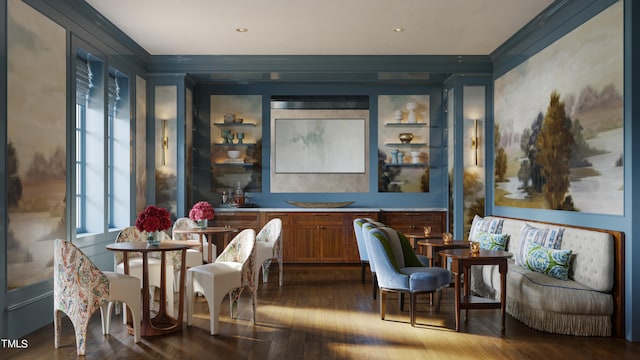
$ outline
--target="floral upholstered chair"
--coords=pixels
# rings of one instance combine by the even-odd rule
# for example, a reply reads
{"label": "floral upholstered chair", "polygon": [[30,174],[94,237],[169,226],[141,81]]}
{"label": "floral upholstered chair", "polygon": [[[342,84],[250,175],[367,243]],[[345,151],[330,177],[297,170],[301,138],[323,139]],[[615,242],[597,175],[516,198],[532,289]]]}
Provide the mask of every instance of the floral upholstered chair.
{"label": "floral upholstered chair", "polygon": [[210,320],[210,331],[211,335],[217,334],[218,330],[220,305],[225,296],[229,293],[230,301],[231,318],[237,318],[237,303],[244,288],[248,288],[252,295],[252,320],[255,324],[256,289],[255,276],[256,237],[254,229],[245,229],[236,235],[214,263],[201,265],[188,269],[187,274],[187,324],[191,326],[193,319],[193,311],[195,296],[198,292],[203,294],[208,304]]}
{"label": "floral upholstered chair", "polygon": [[277,259],[279,266],[279,285],[282,286],[283,282],[283,267],[282,244],[282,221],[278,218],[274,218],[265,225],[256,236],[256,259],[255,263],[256,267],[255,278],[256,289],[259,283],[260,267],[262,270],[263,278],[263,282],[268,282],[268,275],[270,266],[273,259]]}
{"label": "floral upholstered chair", "polygon": [[[173,298],[174,292],[173,290],[174,276],[176,269],[180,269],[179,251],[173,251],[165,253],[167,263],[172,265],[165,268],[166,285],[167,313],[173,314],[174,303]],[[162,288],[161,283],[161,261],[157,253],[150,253],[148,258],[149,288],[151,302],[153,302],[155,288]],[[117,236],[115,242],[132,242],[137,241],[142,242],[146,242],[146,238],[143,232],[139,231],[135,226],[129,226],[121,231]],[[136,277],[142,282],[143,274],[142,269],[143,265],[141,253],[130,252],[128,256],[129,270],[129,275]],[[124,260],[122,252],[114,251],[114,271],[118,273],[124,274]],[[160,240],[165,241],[170,238],[165,232],[159,232]]]}
{"label": "floral upholstered chair", "polygon": [[63,312],[68,316],[74,327],[76,339],[77,356],[85,355],[87,330],[89,319],[96,310],[100,309],[101,313],[103,334],[110,334],[110,317],[113,301],[123,301],[131,311],[135,342],[140,342],[140,321],[141,309],[140,280],[134,277],[110,272],[104,272],[98,269],[85,254],[69,241],[57,239],[55,243],[54,254],[54,347],[59,348],[61,340],[61,316]]}

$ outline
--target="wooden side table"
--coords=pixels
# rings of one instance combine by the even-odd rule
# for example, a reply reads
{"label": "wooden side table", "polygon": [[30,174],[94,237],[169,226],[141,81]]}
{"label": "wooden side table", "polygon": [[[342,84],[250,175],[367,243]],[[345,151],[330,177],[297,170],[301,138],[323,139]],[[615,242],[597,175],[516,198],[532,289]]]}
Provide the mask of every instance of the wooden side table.
{"label": "wooden side table", "polygon": [[[482,250],[477,254],[471,254],[470,249],[447,249],[439,252],[444,266],[447,264],[447,259],[451,259],[451,270],[454,275],[455,283],[455,311],[456,331],[459,331],[460,323],[460,310],[465,308],[465,321],[468,316],[468,309],[492,309],[497,308],[501,309],[501,315],[502,331],[505,332],[506,296],[506,274],[508,270],[507,259],[513,256],[511,253],[505,251],[487,250]],[[500,302],[496,302],[492,300],[475,296],[470,296],[470,267],[475,265],[498,265],[499,269],[501,286]],[[461,299],[461,275],[464,274],[464,297]]]}
{"label": "wooden side table", "polygon": [[[218,256],[224,249],[229,242],[230,241],[229,236],[232,233],[238,232],[238,228],[226,227],[221,226],[219,227],[209,227],[202,229],[198,228],[184,229],[178,229],[174,230],[174,234],[198,234],[201,246],[201,250],[204,245],[204,239],[206,239],[210,245],[216,242],[217,252],[216,256]],[[212,251],[212,247],[209,245],[207,259],[210,264],[213,260]],[[223,235],[223,244],[220,243],[215,235]]]}
{"label": "wooden side table", "polygon": [[442,234],[438,234],[432,233],[428,235],[424,235],[424,233],[405,233],[404,235],[406,236],[409,241],[413,249],[416,250],[418,249],[418,244],[420,240],[432,240],[437,241],[438,239],[442,240]]}
{"label": "wooden side table", "polygon": [[438,254],[441,250],[452,249],[469,249],[469,242],[464,240],[453,240],[449,243],[445,243],[441,237],[438,239],[433,239],[421,240],[417,241],[417,245],[422,251],[422,252],[427,258],[429,262],[429,267],[434,266],[434,263],[438,262]]}

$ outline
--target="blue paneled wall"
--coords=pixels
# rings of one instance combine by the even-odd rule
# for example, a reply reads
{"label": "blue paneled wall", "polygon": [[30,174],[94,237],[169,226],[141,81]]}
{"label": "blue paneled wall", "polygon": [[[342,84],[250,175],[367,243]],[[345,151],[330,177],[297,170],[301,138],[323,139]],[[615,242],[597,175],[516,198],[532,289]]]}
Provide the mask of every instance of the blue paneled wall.
{"label": "blue paneled wall", "polygon": [[[376,72],[433,72],[443,74],[468,73],[499,76],[616,1],[610,0],[580,0],[558,1],[489,56],[466,56],[461,63],[455,56],[323,56],[279,57],[257,56],[210,56],[188,57],[188,61],[175,61],[175,56],[151,56],[111,24],[107,23],[82,1],[45,0],[26,0],[29,4],[64,27],[70,40],[73,35],[101,50],[133,79],[136,74],[153,79],[150,84],[161,83],[164,77],[174,78],[178,73],[189,79],[189,73],[226,72],[280,72],[284,73],[311,72],[319,79],[325,74],[330,81],[255,82],[250,84],[237,82],[201,82],[195,86],[196,101],[199,105],[197,126],[199,134],[209,134],[209,94],[263,94],[263,119],[268,119],[268,99],[273,94],[334,94],[367,95],[374,101],[379,94],[430,94],[432,118],[444,127],[442,84],[445,78],[421,83],[382,83],[368,76]],[[640,71],[633,72],[633,63],[640,63],[640,24],[640,7],[631,0],[623,0],[625,8],[625,118],[624,179],[625,195],[624,216],[613,216],[493,206],[491,201],[487,201],[487,213],[492,214],[624,231],[626,238],[626,339],[640,341],[640,264],[640,246],[633,238],[640,233],[640,221],[633,222],[634,213],[640,213],[640,191],[633,192],[634,186],[640,190],[640,166],[635,166],[634,153],[640,154],[640,143],[631,139],[640,137],[636,110],[640,103]],[[0,278],[0,337],[20,337],[51,322],[51,282],[11,292],[6,291],[6,279],[3,274]],[[446,177],[436,177],[432,193],[409,196],[405,194],[377,193],[377,177],[371,176],[370,193],[355,193],[348,196],[362,206],[419,207],[447,207]],[[214,199],[210,187],[209,161],[206,148],[199,156],[194,173],[194,198]],[[6,94],[6,27],[0,29],[0,70],[0,93]],[[291,194],[263,194],[254,197],[265,206],[284,206],[284,200],[292,200]],[[298,194],[294,200],[322,201],[343,200],[344,195],[337,192],[325,195]],[[0,247],[7,249],[7,208],[0,206]],[[106,265],[108,256],[97,251],[98,245],[110,240],[111,234],[106,233],[97,237],[92,244],[84,243],[87,249],[97,249],[96,258]],[[377,137],[377,105],[372,101],[370,115],[371,123],[370,132],[371,140]],[[0,116],[0,145],[6,146],[6,117]],[[493,199],[493,178],[488,175],[486,199]],[[6,24],[6,0],[0,0],[0,16]],[[488,116],[486,130],[488,139],[492,138],[492,117]],[[4,95],[0,100],[0,114],[6,114],[7,104]],[[5,172],[1,172],[0,188],[6,189]],[[263,139],[270,138],[269,126],[263,126]],[[0,168],[7,168],[4,152],[0,156]],[[269,177],[263,175],[263,189],[269,189]],[[6,269],[6,255],[0,258],[0,268]],[[370,156],[370,169],[376,169],[375,156]],[[487,161],[487,174],[493,174],[492,161]],[[493,151],[489,146],[485,159],[493,159]],[[6,194],[0,193],[0,204],[6,203]],[[446,163],[445,152],[437,155]]]}

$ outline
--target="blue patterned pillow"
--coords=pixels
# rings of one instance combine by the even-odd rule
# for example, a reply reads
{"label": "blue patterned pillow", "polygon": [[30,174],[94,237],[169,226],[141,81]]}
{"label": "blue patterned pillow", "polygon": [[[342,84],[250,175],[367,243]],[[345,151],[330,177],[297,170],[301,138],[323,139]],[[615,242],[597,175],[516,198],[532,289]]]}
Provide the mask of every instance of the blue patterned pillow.
{"label": "blue patterned pillow", "polygon": [[561,244],[564,228],[560,227],[552,228],[539,228],[526,224],[524,224],[520,236],[520,241],[518,249],[516,249],[516,254],[515,263],[518,265],[524,265],[526,254],[526,245],[529,240],[545,248],[559,249]]}
{"label": "blue patterned pillow", "polygon": [[530,270],[543,273],[551,276],[557,279],[564,280],[568,280],[569,265],[572,252],[571,250],[558,250],[546,248],[539,245],[532,241],[528,241],[526,245],[526,257],[523,267]]}
{"label": "blue patterned pillow", "polygon": [[505,250],[507,242],[509,239],[509,234],[496,234],[488,233],[484,231],[478,231],[475,240],[480,243],[480,248],[484,250]]}
{"label": "blue patterned pillow", "polygon": [[477,237],[478,232],[483,231],[488,233],[497,234],[502,233],[502,229],[504,221],[503,219],[491,218],[482,218],[475,214],[472,224],[469,235],[469,241],[477,241],[476,237]]}

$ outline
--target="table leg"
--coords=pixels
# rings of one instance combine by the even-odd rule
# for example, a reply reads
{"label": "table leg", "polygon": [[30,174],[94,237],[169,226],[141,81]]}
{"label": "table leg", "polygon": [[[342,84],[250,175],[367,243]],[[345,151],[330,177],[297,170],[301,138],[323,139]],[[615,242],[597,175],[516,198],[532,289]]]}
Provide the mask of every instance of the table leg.
{"label": "table leg", "polygon": [[160,290],[159,309],[158,313],[156,317],[159,318],[164,318],[167,313],[166,304],[167,299],[166,298],[166,290],[167,292],[166,285],[166,261],[165,252],[161,252],[160,257],[161,255],[161,263],[160,268],[161,272],[160,277]]}
{"label": "table leg", "polygon": [[[455,324],[456,331],[459,331],[460,325],[460,306],[461,298],[460,300],[461,290],[459,264],[457,258],[452,261],[451,267],[454,274],[455,290],[455,301],[454,299],[455,306],[455,318],[456,326]],[[447,261],[442,261],[445,262]]]}
{"label": "table leg", "polygon": [[148,260],[148,255],[145,251],[142,254],[143,263],[142,276],[142,303],[143,311],[142,318],[141,335],[144,336],[148,334],[151,329],[150,326],[150,312],[149,283]]}
{"label": "table leg", "polygon": [[[464,280],[463,284],[464,292],[464,298],[465,302],[469,302],[470,292],[470,281],[469,277],[470,271],[470,265],[465,262],[463,262],[463,266]],[[465,321],[469,320],[468,319],[468,308],[465,308]]]}
{"label": "table leg", "polygon": [[187,268],[186,270],[186,255],[187,249],[182,249],[181,259],[182,259],[181,263],[181,267],[179,283],[180,284],[179,293],[179,306],[177,319],[176,323],[179,328],[182,324],[183,314],[184,308],[185,282]]}
{"label": "table leg", "polygon": [[505,330],[505,325],[506,303],[506,283],[507,261],[505,260],[500,262],[499,269],[501,281],[501,300],[500,298],[501,304],[501,316],[502,332],[506,331]]}

